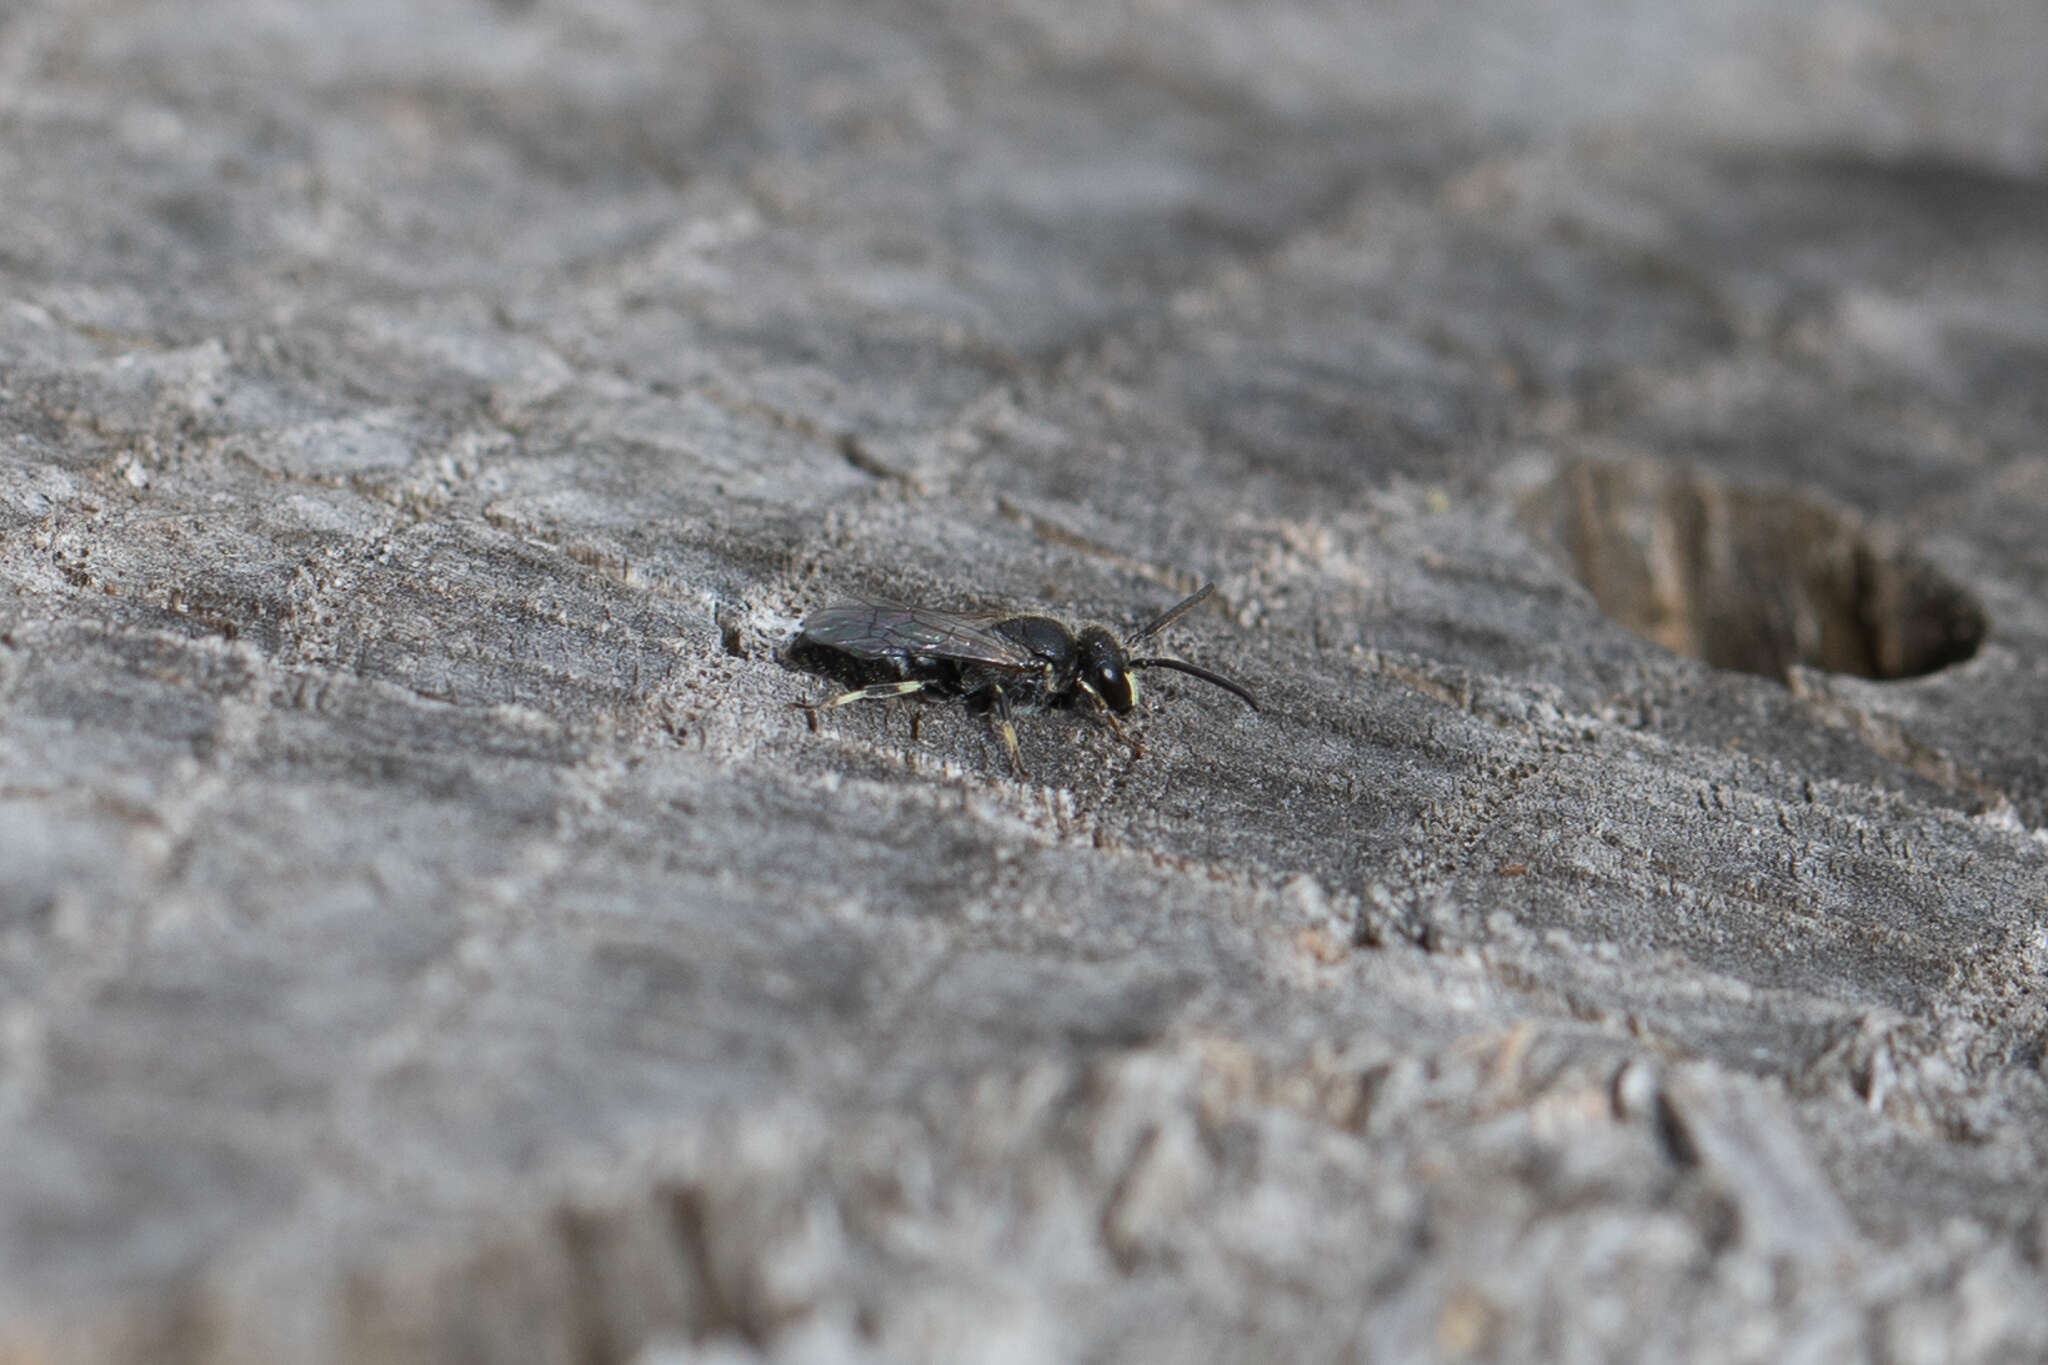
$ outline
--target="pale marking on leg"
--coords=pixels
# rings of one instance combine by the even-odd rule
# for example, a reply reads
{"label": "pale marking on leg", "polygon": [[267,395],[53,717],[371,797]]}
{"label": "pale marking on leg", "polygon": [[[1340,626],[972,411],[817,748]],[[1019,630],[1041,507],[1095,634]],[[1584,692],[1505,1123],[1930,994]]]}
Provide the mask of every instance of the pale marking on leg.
{"label": "pale marking on leg", "polygon": [[922,690],[929,685],[925,680],[906,680],[899,682],[876,684],[856,689],[840,694],[821,703],[823,708],[830,709],[864,700],[888,698],[913,694]]}
{"label": "pale marking on leg", "polygon": [[1007,718],[999,718],[996,723],[997,732],[1004,746],[1014,775],[1020,780],[1028,780],[1028,774],[1022,763],[1020,752],[1013,726]]}
{"label": "pale marking on leg", "polygon": [[992,724],[1002,742],[1014,776],[1020,780],[1028,780],[1028,774],[1022,763],[1021,756],[1010,714],[1009,700],[999,684],[991,684],[990,688],[993,698],[990,714]]}

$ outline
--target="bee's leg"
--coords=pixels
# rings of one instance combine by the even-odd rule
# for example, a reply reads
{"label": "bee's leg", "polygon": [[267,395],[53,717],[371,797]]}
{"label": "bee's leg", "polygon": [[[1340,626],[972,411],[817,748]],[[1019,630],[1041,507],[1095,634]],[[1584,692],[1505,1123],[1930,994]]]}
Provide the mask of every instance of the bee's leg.
{"label": "bee's leg", "polygon": [[[805,712],[809,730],[817,732],[817,714],[820,709],[830,709],[862,700],[887,698],[915,694],[929,685],[926,680],[905,680],[868,686],[841,693],[821,702],[798,701],[791,704]],[[916,717],[913,721],[913,740],[915,736]]]}
{"label": "bee's leg", "polygon": [[989,689],[993,698],[990,712],[991,724],[1004,746],[1014,776],[1021,781],[1028,780],[1028,774],[1022,763],[1010,712],[1009,700],[999,684],[990,684]]}
{"label": "bee's leg", "polygon": [[908,680],[870,685],[842,693],[817,704],[817,709],[830,709],[864,700],[889,698],[917,693],[930,685],[929,680],[913,679]]}
{"label": "bee's leg", "polygon": [[1084,681],[1077,685],[1093,704],[1090,714],[1109,728],[1117,740],[1128,747],[1134,760],[1144,758],[1143,746],[1134,738],[1126,734],[1113,713],[1098,692]]}
{"label": "bee's leg", "polygon": [[1146,755],[1140,740],[1125,732],[1116,718],[1105,706],[1097,712],[1099,717],[1108,727],[1117,740],[1127,746],[1133,760],[1141,759]]}

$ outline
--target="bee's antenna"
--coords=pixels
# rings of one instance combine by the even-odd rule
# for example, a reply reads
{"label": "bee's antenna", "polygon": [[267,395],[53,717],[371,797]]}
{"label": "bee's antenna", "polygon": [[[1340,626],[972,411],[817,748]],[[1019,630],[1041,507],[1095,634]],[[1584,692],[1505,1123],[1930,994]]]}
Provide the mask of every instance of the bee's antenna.
{"label": "bee's antenna", "polygon": [[1138,644],[1156,634],[1175,622],[1214,593],[1216,584],[1211,582],[1205,584],[1198,590],[1169,609],[1135,632],[1126,637],[1124,643],[1126,648]]}
{"label": "bee's antenna", "polygon": [[[1128,666],[1132,668],[1162,667],[1194,676],[1232,693],[1241,699],[1255,712],[1260,709],[1255,696],[1245,687],[1212,671],[1181,660],[1164,657],[1147,657],[1128,660]],[[1189,604],[1184,603],[1169,614],[1169,619]],[[1204,589],[1193,601],[1206,594],[1209,589]]]}

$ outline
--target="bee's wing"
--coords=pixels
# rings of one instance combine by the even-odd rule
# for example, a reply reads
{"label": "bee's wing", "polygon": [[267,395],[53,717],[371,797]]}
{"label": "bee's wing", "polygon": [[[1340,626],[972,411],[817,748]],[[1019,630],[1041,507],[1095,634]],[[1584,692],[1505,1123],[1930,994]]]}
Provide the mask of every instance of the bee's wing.
{"label": "bee's wing", "polygon": [[983,619],[926,608],[877,603],[848,602],[822,608],[805,617],[799,639],[862,659],[943,659],[1022,671],[1035,663],[1029,652],[991,629],[995,617]]}

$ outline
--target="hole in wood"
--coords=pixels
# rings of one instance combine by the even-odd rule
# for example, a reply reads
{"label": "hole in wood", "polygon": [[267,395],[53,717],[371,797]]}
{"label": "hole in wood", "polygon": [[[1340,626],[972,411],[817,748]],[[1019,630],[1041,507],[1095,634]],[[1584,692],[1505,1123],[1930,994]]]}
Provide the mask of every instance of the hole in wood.
{"label": "hole in wood", "polygon": [[1521,499],[1521,517],[1532,532],[1557,550],[1607,614],[1634,632],[1676,653],[1783,681],[1794,665],[1878,679],[1922,676],[1972,657],[1987,632],[1986,616],[1974,596],[1914,551],[1902,536],[1819,499],[1786,490],[1729,484],[1685,467],[1641,460],[1621,463],[1574,461]]}

